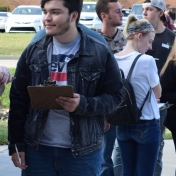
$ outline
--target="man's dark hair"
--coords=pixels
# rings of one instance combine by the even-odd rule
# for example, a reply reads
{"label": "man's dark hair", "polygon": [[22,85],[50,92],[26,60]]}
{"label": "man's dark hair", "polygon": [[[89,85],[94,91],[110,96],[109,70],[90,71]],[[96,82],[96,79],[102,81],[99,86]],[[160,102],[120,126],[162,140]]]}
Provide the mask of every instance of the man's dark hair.
{"label": "man's dark hair", "polygon": [[[160,19],[163,23],[167,20],[166,19],[164,12],[163,13],[163,14],[160,18]],[[151,1],[150,0],[146,0],[142,3],[151,3]],[[155,7],[158,11],[162,11],[160,8],[156,7]],[[153,7],[154,7],[154,6],[153,5]]]}
{"label": "man's dark hair", "polygon": [[108,14],[109,12],[109,10],[108,3],[113,2],[118,2],[118,0],[98,0],[96,4],[96,12],[100,20],[102,21],[101,17],[101,13],[103,12]]}
{"label": "man's dark hair", "polygon": [[[80,16],[80,14],[82,10],[83,0],[58,0],[63,2],[63,6],[67,8],[68,8],[69,15],[73,12],[77,11],[76,12],[78,13],[78,17],[76,21],[76,24],[78,24]],[[41,8],[43,9],[46,2],[53,1],[51,0],[41,0]]]}

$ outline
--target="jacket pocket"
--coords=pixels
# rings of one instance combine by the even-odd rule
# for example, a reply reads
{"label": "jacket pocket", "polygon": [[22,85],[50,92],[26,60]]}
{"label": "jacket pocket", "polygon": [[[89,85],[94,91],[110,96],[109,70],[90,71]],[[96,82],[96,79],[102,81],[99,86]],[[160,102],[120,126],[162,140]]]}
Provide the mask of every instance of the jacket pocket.
{"label": "jacket pocket", "polygon": [[98,84],[100,76],[100,72],[80,72],[81,80],[81,91],[82,91],[81,93],[86,96],[94,96],[96,88]]}

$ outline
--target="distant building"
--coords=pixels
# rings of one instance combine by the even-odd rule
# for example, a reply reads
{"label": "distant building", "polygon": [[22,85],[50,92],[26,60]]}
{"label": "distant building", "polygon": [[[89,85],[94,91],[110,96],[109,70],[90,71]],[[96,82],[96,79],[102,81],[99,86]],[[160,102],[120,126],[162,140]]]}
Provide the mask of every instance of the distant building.
{"label": "distant building", "polygon": [[10,10],[7,11],[13,11],[17,6],[22,5],[40,5],[41,0],[0,0],[0,7],[4,7],[5,9],[5,7]]}

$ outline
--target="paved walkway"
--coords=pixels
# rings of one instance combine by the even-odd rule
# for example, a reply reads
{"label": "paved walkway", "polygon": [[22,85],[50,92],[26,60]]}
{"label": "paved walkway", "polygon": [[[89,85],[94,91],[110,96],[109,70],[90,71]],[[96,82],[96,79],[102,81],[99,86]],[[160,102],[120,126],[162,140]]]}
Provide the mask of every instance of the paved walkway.
{"label": "paved walkway", "polygon": [[17,64],[19,57],[20,56],[0,56],[0,66],[5,66],[9,68],[16,68],[16,64]]}
{"label": "paved walkway", "polygon": [[[174,145],[172,140],[165,140],[164,154],[163,159],[163,171],[161,176],[175,176],[176,162],[176,155],[174,149]],[[8,156],[8,150],[6,145],[2,146],[0,146],[0,176],[20,176],[20,169],[17,168],[12,164],[11,157]]]}

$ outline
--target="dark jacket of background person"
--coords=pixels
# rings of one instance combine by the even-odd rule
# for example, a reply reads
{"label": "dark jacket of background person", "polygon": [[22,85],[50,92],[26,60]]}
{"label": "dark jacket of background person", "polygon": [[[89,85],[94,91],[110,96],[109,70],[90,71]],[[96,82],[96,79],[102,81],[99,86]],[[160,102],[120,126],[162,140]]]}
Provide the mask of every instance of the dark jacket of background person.
{"label": "dark jacket of background person", "polygon": [[[121,97],[121,89],[122,85],[118,65],[108,47],[97,40],[88,36],[79,29],[81,36],[80,47],[77,53],[74,57],[68,64],[67,70],[68,76],[68,85],[72,85],[75,93],[80,93],[80,103],[76,112],[70,114],[70,118],[71,124],[70,131],[72,139],[72,145],[71,149],[74,156],[85,155],[97,150],[101,148],[103,143],[103,132],[104,114],[113,111],[119,104]],[[25,142],[37,150],[45,124],[49,110],[36,110],[32,109],[29,96],[27,90],[27,86],[35,86],[43,83],[49,76],[47,56],[47,47],[52,41],[52,37],[46,36],[35,43],[30,44],[25,50],[19,60],[17,69],[15,75],[16,79],[13,83],[11,88],[10,95],[9,128],[9,154],[12,155],[15,151],[14,144],[17,143],[19,152],[24,151]]]}
{"label": "dark jacket of background person", "polygon": [[168,109],[167,117],[164,124],[168,129],[176,134],[176,61],[170,61],[164,73],[161,77],[162,94],[161,101],[162,102],[167,102],[167,101],[171,104],[175,104],[169,108]]}
{"label": "dark jacket of background person", "polygon": [[[155,38],[152,44],[152,50],[149,50],[145,53],[152,56],[156,59],[156,63],[158,70],[158,72],[159,74],[164,65],[171,50],[172,46],[174,42],[175,37],[175,33],[171,31],[167,28],[161,33],[156,33]],[[163,46],[164,44],[164,48]]]}

